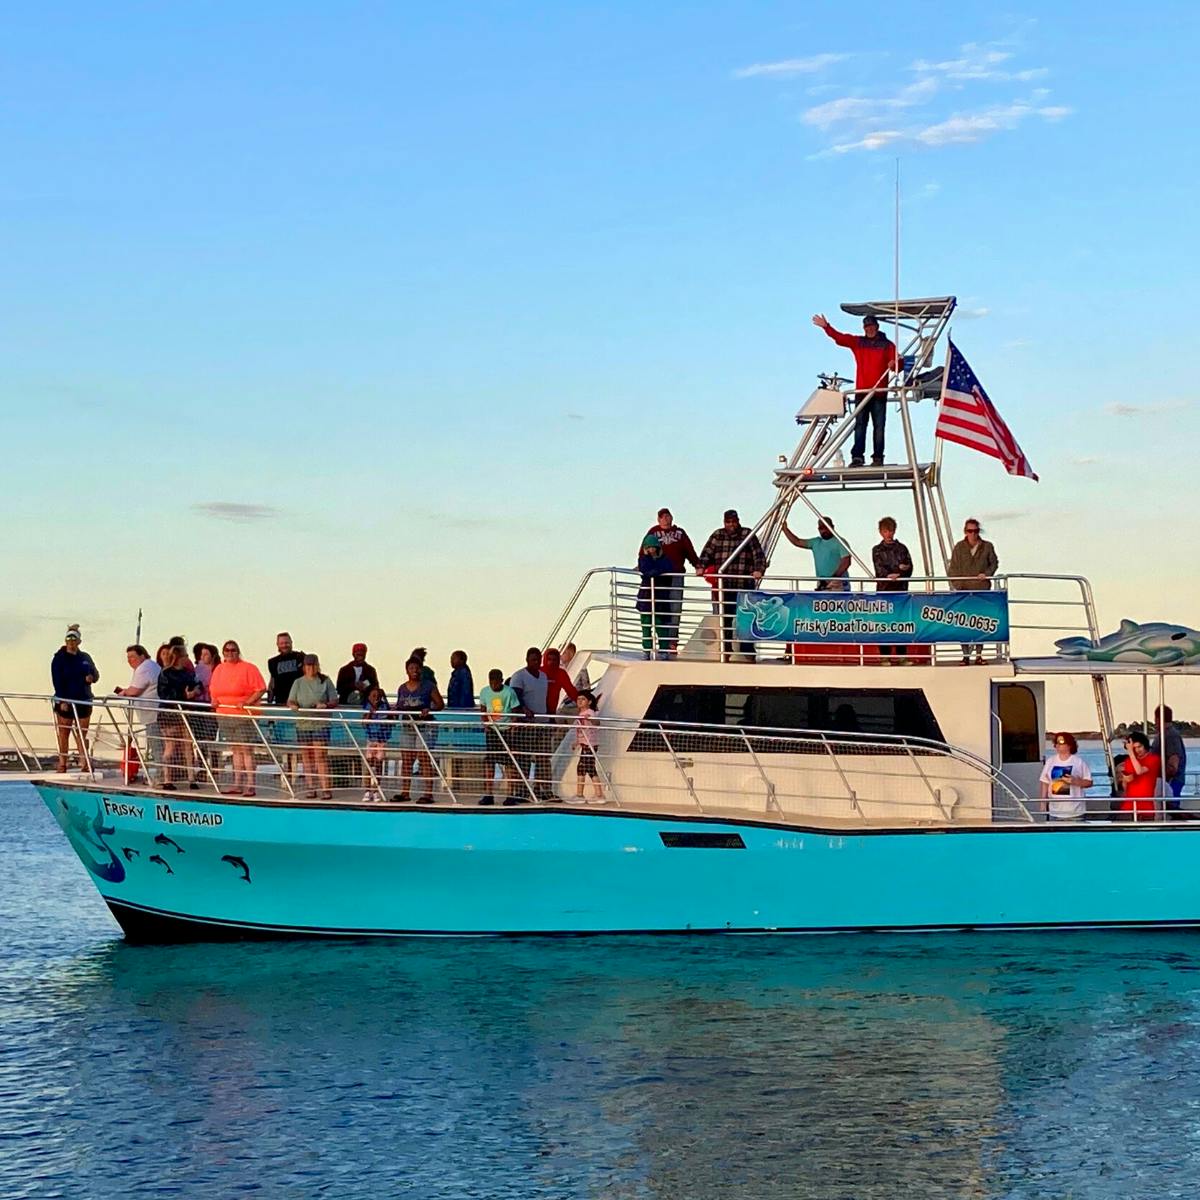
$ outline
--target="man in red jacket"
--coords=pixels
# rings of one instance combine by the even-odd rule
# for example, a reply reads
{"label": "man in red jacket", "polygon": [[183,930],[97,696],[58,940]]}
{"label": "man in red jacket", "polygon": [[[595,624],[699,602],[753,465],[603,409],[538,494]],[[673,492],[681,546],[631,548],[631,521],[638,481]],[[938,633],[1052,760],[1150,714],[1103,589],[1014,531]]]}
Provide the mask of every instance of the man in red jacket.
{"label": "man in red jacket", "polygon": [[887,396],[886,388],[888,372],[902,370],[895,345],[880,331],[877,319],[870,315],[863,318],[863,335],[845,334],[834,329],[823,314],[813,315],[812,322],[839,345],[851,349],[856,361],[856,405],[869,393],[868,404],[857,413],[850,467],[863,467],[868,419],[873,427],[873,466],[883,466]]}

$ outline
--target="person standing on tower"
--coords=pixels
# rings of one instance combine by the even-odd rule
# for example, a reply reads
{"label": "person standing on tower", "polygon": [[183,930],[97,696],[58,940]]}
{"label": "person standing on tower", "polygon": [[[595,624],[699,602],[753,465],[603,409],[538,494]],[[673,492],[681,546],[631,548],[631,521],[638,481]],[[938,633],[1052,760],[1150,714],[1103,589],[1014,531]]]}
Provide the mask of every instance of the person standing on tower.
{"label": "person standing on tower", "polygon": [[813,315],[812,322],[840,346],[851,349],[856,361],[855,395],[856,407],[867,397],[868,403],[857,412],[850,467],[863,467],[868,419],[873,426],[873,443],[872,466],[882,466],[884,461],[885,427],[887,407],[887,377],[890,372],[903,370],[895,345],[880,330],[877,318],[871,315],[863,317],[863,335],[841,333],[834,329],[823,314]]}

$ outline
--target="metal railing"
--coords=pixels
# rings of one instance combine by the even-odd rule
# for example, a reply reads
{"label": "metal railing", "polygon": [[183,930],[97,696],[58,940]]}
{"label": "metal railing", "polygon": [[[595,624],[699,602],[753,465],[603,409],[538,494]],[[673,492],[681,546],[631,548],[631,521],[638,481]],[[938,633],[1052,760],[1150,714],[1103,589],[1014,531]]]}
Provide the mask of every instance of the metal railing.
{"label": "metal railing", "polygon": [[[808,820],[833,826],[1029,822],[1031,814],[1008,780],[990,764],[967,751],[919,738],[833,731],[595,718],[591,748],[582,723],[568,714],[525,721],[518,712],[498,721],[471,711],[444,711],[426,719],[393,712],[372,715],[350,708],[308,713],[273,707],[218,715],[200,706],[111,699],[94,700],[77,778],[115,788],[135,788],[179,799],[253,795],[284,801],[502,806],[577,803],[664,813],[734,814],[772,820]],[[28,695],[0,697],[0,727],[24,769],[53,779],[56,722],[49,697]]]}
{"label": "metal railing", "polygon": [[[819,642],[796,647],[786,635],[743,646],[734,635],[732,610],[745,583],[745,576],[668,575],[673,593],[664,603],[661,586],[650,593],[648,613],[637,609],[643,578],[634,568],[606,567],[587,571],[544,642],[560,646],[570,642],[604,647],[613,652],[643,652],[655,657],[679,656],[717,661],[745,661],[749,656],[778,659],[783,652],[809,663],[860,665],[878,661],[878,647],[849,643],[823,648]],[[1009,640],[989,643],[989,655],[1002,661],[1012,657],[1053,654],[1053,640],[1074,635],[1099,638],[1090,582],[1083,576],[1012,573],[995,576],[992,587],[1007,594],[1010,628]],[[814,576],[766,575],[756,587],[765,592],[799,592],[830,591],[830,595],[876,595],[877,580],[849,577],[840,590],[829,590],[827,581]],[[909,645],[903,658],[912,663],[959,663],[963,654],[959,644]],[[915,576],[908,581],[911,593],[954,590],[949,576]],[[977,636],[964,629],[963,643],[976,644]]]}

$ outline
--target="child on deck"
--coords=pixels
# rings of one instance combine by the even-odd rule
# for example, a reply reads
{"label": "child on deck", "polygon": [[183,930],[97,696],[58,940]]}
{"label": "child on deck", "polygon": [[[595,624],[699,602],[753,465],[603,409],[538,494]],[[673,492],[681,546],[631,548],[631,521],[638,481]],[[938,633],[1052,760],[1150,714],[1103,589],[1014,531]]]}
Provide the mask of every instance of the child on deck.
{"label": "child on deck", "polygon": [[365,757],[366,763],[364,771],[364,802],[383,802],[384,797],[377,784],[385,772],[386,748],[391,736],[391,707],[384,691],[379,685],[370,687],[364,706],[364,724],[367,741]]}
{"label": "child on deck", "polygon": [[595,720],[596,697],[587,690],[578,693],[577,704],[578,710],[575,720],[575,744],[579,751],[579,758],[576,769],[577,781],[576,799],[582,799],[584,795],[585,780],[590,777],[592,781],[594,799],[604,799],[604,791],[598,775],[596,752],[598,732]]}

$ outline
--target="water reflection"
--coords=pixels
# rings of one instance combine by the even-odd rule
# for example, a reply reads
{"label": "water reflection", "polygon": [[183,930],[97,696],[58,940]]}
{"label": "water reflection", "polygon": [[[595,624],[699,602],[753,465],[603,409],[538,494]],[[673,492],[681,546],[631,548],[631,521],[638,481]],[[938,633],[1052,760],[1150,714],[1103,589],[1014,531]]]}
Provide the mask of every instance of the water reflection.
{"label": "water reflection", "polygon": [[574,1197],[884,1196],[1108,1196],[1193,1194],[1200,1181],[1200,1150],[1195,1143],[1199,945],[1190,934],[1102,933],[968,936],[314,943],[174,948],[130,947],[113,938],[85,882],[60,871],[58,842],[37,849],[35,820],[18,853],[61,888],[59,905],[22,905],[14,883],[0,883],[0,910],[15,928],[0,956],[0,1137],[0,1191],[125,1196],[172,1186],[192,1197],[225,1197],[253,1184],[266,1195]]}

